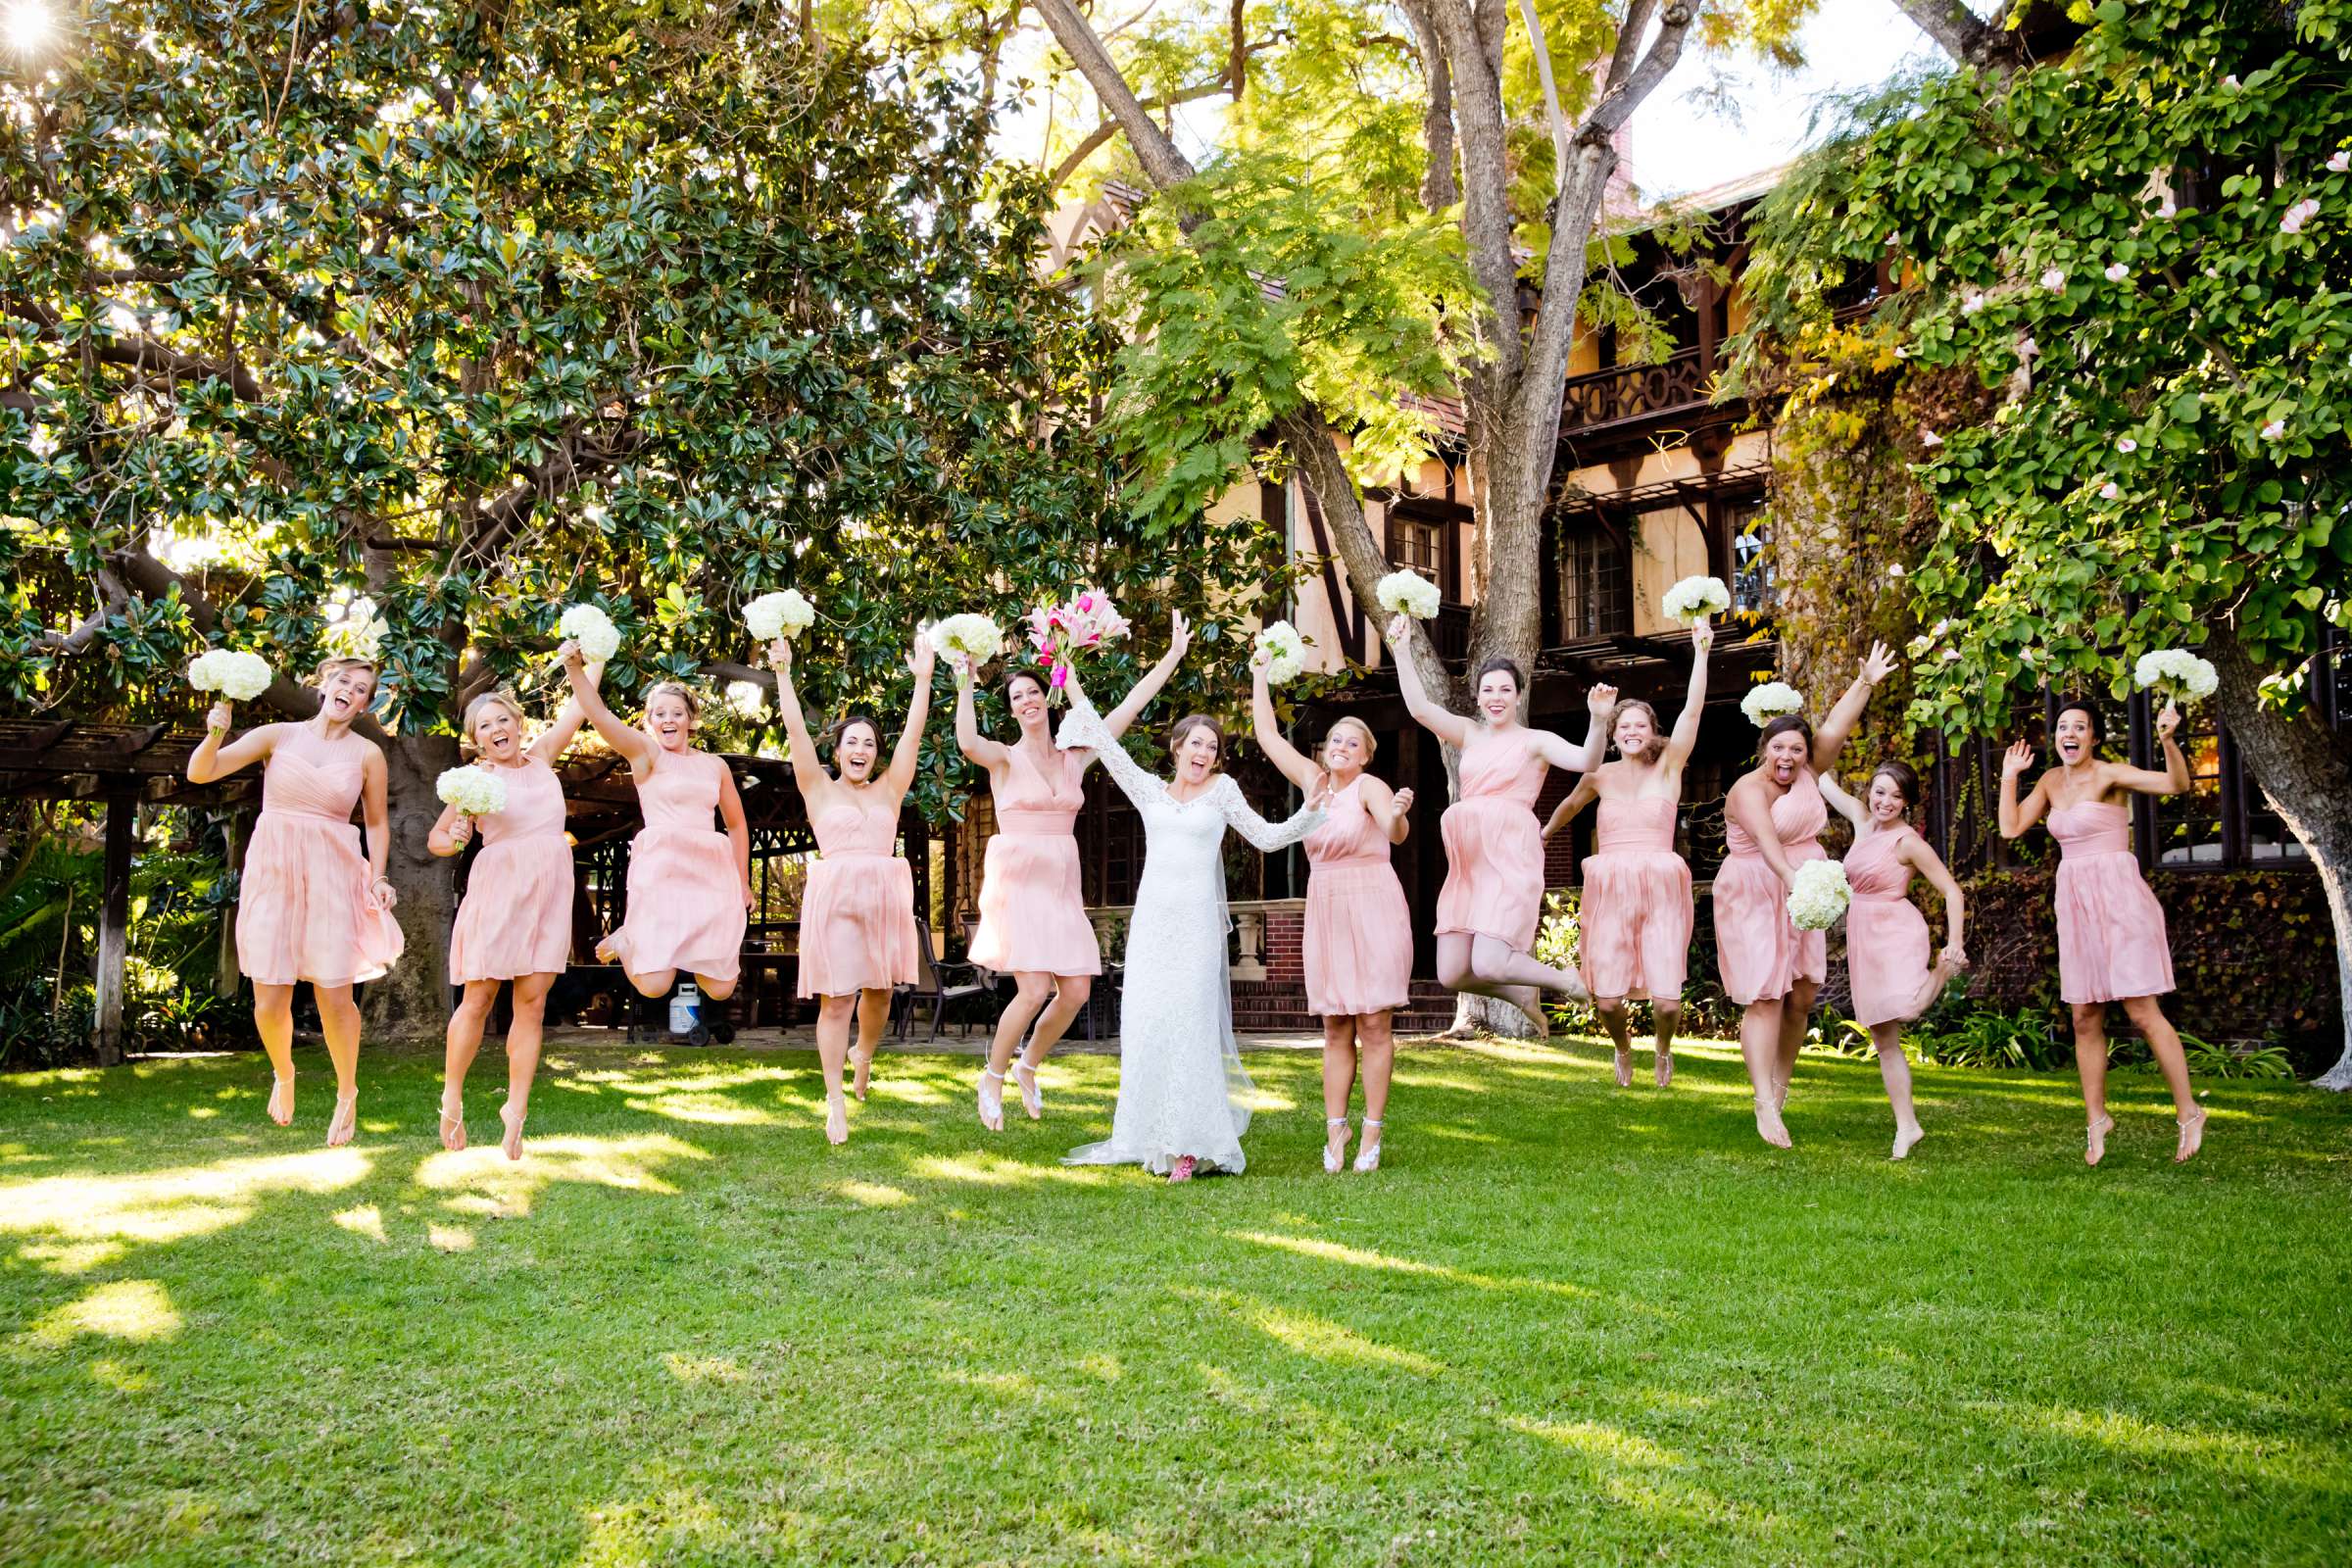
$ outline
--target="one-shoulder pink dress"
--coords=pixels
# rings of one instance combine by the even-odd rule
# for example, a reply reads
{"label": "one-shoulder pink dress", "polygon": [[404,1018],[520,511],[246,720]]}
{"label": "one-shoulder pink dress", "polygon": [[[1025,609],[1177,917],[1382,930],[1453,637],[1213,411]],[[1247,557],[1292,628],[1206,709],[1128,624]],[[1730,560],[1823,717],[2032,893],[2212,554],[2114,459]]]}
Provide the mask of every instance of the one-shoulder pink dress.
{"label": "one-shoulder pink dress", "polygon": [[1410,910],[1391,858],[1391,847],[1362,803],[1360,776],[1327,802],[1325,822],[1302,841],[1309,865],[1302,951],[1309,1012],[1326,1016],[1367,1015],[1403,1006],[1407,1004],[1414,956]]}
{"label": "one-shoulder pink dress", "polygon": [[2128,808],[2124,805],[2092,801],[2050,810],[2047,824],[2063,850],[2055,887],[2061,999],[2070,1004],[2105,1003],[2164,994],[2176,989],[2166,919],[2130,848]]}
{"label": "one-shoulder pink dress", "polygon": [[997,831],[987,844],[979,903],[980,922],[969,949],[972,962],[1001,973],[1034,972],[1055,975],[1100,975],[1102,967],[1099,940],[1085,907],[1074,823],[1084,802],[1085,754],[1055,750],[1044,770],[1017,745],[1009,752],[1003,781],[991,775]]}
{"label": "one-shoulder pink dress", "polygon": [[575,882],[572,852],[564,837],[565,808],[560,779],[547,763],[530,757],[513,767],[478,764],[506,784],[506,808],[479,820],[480,846],[467,869],[466,890],[456,916],[451,937],[449,971],[453,985],[563,972],[569,960]]}
{"label": "one-shoulder pink dress", "polygon": [[1667,797],[1629,799],[1602,797],[1598,803],[1595,853],[1583,861],[1584,888],[1580,903],[1580,970],[1586,987],[1598,1000],[1629,998],[1678,1002],[1687,976],[1688,951],[1694,923],[1690,874],[1673,846],[1678,801]]}
{"label": "one-shoulder pink dress", "polygon": [[797,993],[802,998],[839,996],[913,983],[919,974],[918,939],[913,910],[913,886],[909,862],[896,855],[897,816],[860,809],[856,802],[831,794],[810,818],[821,858],[809,865],[801,920]]}
{"label": "one-shoulder pink dress", "polygon": [[631,842],[624,923],[605,939],[599,950],[619,962],[627,973],[646,975],[672,968],[725,982],[737,978],[747,922],[742,876],[728,835],[713,825],[727,764],[715,755],[693,750],[660,753],[654,771],[636,781],[645,825]]}
{"label": "one-shoulder pink dress", "polygon": [[1912,874],[1896,854],[1909,829],[1874,832],[1862,836],[1843,858],[1851,896],[1845,919],[1852,1015],[1864,1027],[1915,1018],[1921,1009],[1914,1004],[1931,973],[1933,943],[1926,917],[1906,897]]}
{"label": "one-shoulder pink dress", "polygon": [[1534,810],[1548,765],[1515,729],[1507,738],[1474,722],[1458,762],[1460,798],[1443,814],[1442,835],[1448,858],[1448,873],[1438,902],[1435,929],[1438,934],[1473,934],[1498,938],[1516,952],[1529,951],[1536,937],[1544,890],[1543,840]]}
{"label": "one-shoulder pink dress", "polygon": [[258,985],[341,985],[371,980],[384,974],[403,952],[404,938],[395,916],[374,898],[371,875],[352,814],[363,791],[367,740],[347,735],[334,744],[321,741],[305,726],[289,724],[265,762],[262,808],[250,840],[240,880],[236,937],[240,969]]}
{"label": "one-shoulder pink dress", "polygon": [[[1720,978],[1728,996],[1738,1005],[1785,997],[1798,980],[1823,981],[1827,976],[1826,932],[1796,930],[1787,911],[1787,888],[1763,858],[1754,839],[1736,818],[1726,820],[1727,855],[1712,885]],[[1805,768],[1770,810],[1784,858],[1792,865],[1828,857],[1817,837],[1827,821],[1827,806],[1811,771]]]}

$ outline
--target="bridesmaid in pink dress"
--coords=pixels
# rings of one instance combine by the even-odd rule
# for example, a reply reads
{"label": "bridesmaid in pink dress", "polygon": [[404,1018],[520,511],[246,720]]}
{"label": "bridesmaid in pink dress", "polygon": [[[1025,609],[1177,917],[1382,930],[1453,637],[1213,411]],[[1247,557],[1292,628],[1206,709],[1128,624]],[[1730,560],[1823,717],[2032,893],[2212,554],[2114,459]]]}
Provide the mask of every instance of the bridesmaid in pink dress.
{"label": "bridesmaid in pink dress", "polygon": [[[354,1138],[361,1017],[352,995],[353,983],[380,977],[403,951],[403,935],[391,912],[397,897],[384,872],[389,850],[386,769],[382,750],[351,729],[373,698],[377,672],[372,662],[330,658],[318,667],[318,712],[311,720],[266,724],[223,746],[233,715],[225,701],[210,710],[206,737],[189,759],[186,777],[202,785],[264,761],[263,807],[249,843],[240,882],[236,934],[239,964],[254,985],[256,1026],[275,1075],[268,1114],[281,1127],[293,1119],[292,998],[297,982],[310,982],[339,1087],[326,1143],[338,1148]],[[355,804],[364,809],[367,858],[350,822]]]}
{"label": "bridesmaid in pink dress", "polygon": [[2051,735],[2060,764],[2042,773],[2021,806],[2017,799],[2018,780],[2034,757],[2022,739],[2007,751],[2002,767],[1999,826],[2004,838],[2017,839],[2047,811],[2049,829],[2062,847],[2055,895],[2062,998],[2071,1007],[2077,1058],[2087,1117],[2086,1163],[2098,1165],[2114,1124],[2106,1104],[2106,1004],[2118,1002],[2147,1041],[2173,1095],[2179,1125],[2176,1162],[2185,1162],[2199,1152],[2206,1113],[2196,1102],[2180,1039],[2163,1012],[2159,997],[2175,988],[2165,918],[2131,851],[2127,798],[2132,794],[2167,795],[2191,789],[2194,779],[2176,738],[2180,712],[2168,702],[2155,720],[2167,766],[2162,772],[2098,760],[2099,720],[2087,705],[2070,704],[2061,710]]}
{"label": "bridesmaid in pink dress", "polygon": [[[910,866],[895,851],[901,808],[914,778],[928,708],[936,652],[918,632],[907,659],[914,686],[906,721],[886,770],[877,778],[879,727],[865,714],[851,714],[836,728],[834,751],[838,776],[824,771],[793,682],[791,643],[778,638],[769,647],[794,771],[821,856],[809,865],[800,923],[798,996],[821,998],[816,1039],[827,1094],[826,1139],[839,1146],[849,1137],[841,1076],[846,1058],[855,1062],[855,1094],[863,1101],[895,986],[916,981],[920,960]],[[848,1041],[853,1015],[858,1021],[858,1049],[852,1058]]]}
{"label": "bridesmaid in pink dress", "polygon": [[[1900,1042],[1901,1025],[1925,1013],[1951,977],[1966,966],[1964,944],[1965,903],[1961,888],[1929,844],[1909,826],[1907,816],[1921,799],[1919,776],[1906,763],[1888,760],[1874,772],[1860,803],[1825,771],[1818,779],[1824,798],[1853,824],[1854,841],[1843,860],[1851,893],[1845,927],[1853,1020],[1870,1031],[1897,1126],[1891,1158],[1902,1160],[1924,1135],[1914,1105],[1910,1068]],[[1943,900],[1949,933],[1944,950],[1931,961],[1931,935],[1925,917],[1906,896],[1914,870],[1926,878]]]}
{"label": "bridesmaid in pink dress", "polygon": [[1827,858],[1818,838],[1828,813],[1815,774],[1834,765],[1867,704],[1870,693],[1896,665],[1884,644],[1874,643],[1859,674],[1824,721],[1818,739],[1807,721],[1794,713],[1774,719],[1760,732],[1760,764],[1736,781],[1726,799],[1727,855],[1712,885],[1720,978],[1731,1001],[1742,1006],[1741,1049],[1754,1093],[1757,1129],[1766,1142],[1782,1149],[1791,1145],[1781,1113],[1817,988],[1827,975],[1826,935],[1795,930],[1785,906],[1797,863]]}
{"label": "bridesmaid in pink dress", "polygon": [[[565,836],[565,800],[554,766],[586,719],[577,701],[567,702],[549,728],[525,746],[523,712],[511,693],[491,691],[468,703],[463,727],[475,753],[475,765],[501,780],[507,791],[506,808],[479,819],[482,847],[468,870],[466,893],[455,917],[449,955],[450,983],[464,992],[447,1027],[440,1130],[443,1147],[456,1152],[467,1147],[461,1093],[502,985],[513,985],[512,1016],[506,1043],[509,1076],[502,1147],[509,1159],[520,1158],[523,1125],[540,1054],[546,997],[569,959],[574,893],[573,855]],[[447,807],[428,836],[427,849],[440,858],[461,855],[475,832],[475,819]],[[601,681],[601,664],[586,672],[591,685]]]}
{"label": "bridesmaid in pink dress", "polygon": [[1606,725],[1621,757],[1587,774],[1544,830],[1546,840],[1571,818],[1586,798],[1598,800],[1595,851],[1583,863],[1583,892],[1579,907],[1579,969],[1613,1043],[1616,1082],[1630,1088],[1633,1067],[1626,1002],[1649,1000],[1654,1023],[1654,1082],[1662,1089],[1672,1081],[1672,1052],[1694,919],[1690,871],[1673,846],[1683,771],[1695,745],[1704,707],[1712,625],[1702,620],[1691,628],[1692,666],[1684,706],[1672,734],[1660,742],[1657,712],[1644,701],[1621,702]]}
{"label": "bridesmaid in pink dress", "polygon": [[1519,722],[1525,678],[1509,659],[1491,659],[1477,671],[1475,718],[1454,713],[1429,700],[1409,646],[1410,620],[1398,613],[1386,630],[1405,709],[1418,723],[1459,754],[1459,797],[1440,821],[1449,867],[1437,909],[1437,968],[1442,984],[1508,1002],[1527,1015],[1540,1038],[1549,1034],[1540,989],[1551,989],[1582,1003],[1591,997],[1579,976],[1543,963],[1532,956],[1544,890],[1541,830],[1532,810],[1549,766],[1588,772],[1596,763],[1615,688],[1595,685],[1588,696],[1592,721],[1585,743],[1573,746],[1559,735]]}
{"label": "bridesmaid in pink dress", "polygon": [[[1019,669],[1005,679],[1005,704],[1019,727],[1019,739],[1006,745],[980,734],[973,700],[973,669],[960,659],[956,663],[956,732],[960,752],[988,774],[998,829],[988,842],[979,901],[980,922],[969,951],[973,963],[1014,978],[1017,993],[1001,1016],[977,1087],[977,1114],[985,1129],[1003,1131],[1003,1092],[1007,1071],[1014,1073],[1025,1112],[1032,1121],[1043,1117],[1038,1071],[1088,1001],[1093,978],[1102,972],[1100,945],[1085,906],[1075,834],[1075,820],[1084,803],[1083,779],[1096,755],[1088,749],[1057,750],[1050,722],[1047,692],[1038,675]],[[1180,612],[1172,619],[1170,649],[1103,721],[1112,736],[1122,735],[1170,678],[1189,645],[1189,627]]]}
{"label": "bridesmaid in pink dress", "polygon": [[[576,706],[607,743],[631,768],[645,824],[631,843],[624,922],[598,945],[598,957],[619,963],[634,989],[649,999],[668,996],[681,972],[691,974],[703,996],[724,1001],[737,987],[748,911],[755,900],[750,875],[750,839],[742,803],[727,762],[692,745],[701,700],[680,682],[659,681],[646,692],[643,728],[621,721],[605,703],[576,644],[565,643],[560,652]],[[725,825],[723,833],[712,827],[714,810]]]}
{"label": "bridesmaid in pink dress", "polygon": [[1354,1168],[1361,1173],[1379,1169],[1394,1059],[1393,1011],[1408,1002],[1414,955],[1409,906],[1392,861],[1391,848],[1407,837],[1413,790],[1396,790],[1365,772],[1377,745],[1369,727],[1353,716],[1341,717],[1327,731],[1320,763],[1299,753],[1282,733],[1268,682],[1264,652],[1252,659],[1252,713],[1256,740],[1270,761],[1310,800],[1323,800],[1326,821],[1302,841],[1309,866],[1302,953],[1309,1010],[1324,1019],[1323,1088],[1327,1117],[1326,1173],[1341,1171],[1350,1131],[1348,1114],[1361,1054],[1365,1118]]}

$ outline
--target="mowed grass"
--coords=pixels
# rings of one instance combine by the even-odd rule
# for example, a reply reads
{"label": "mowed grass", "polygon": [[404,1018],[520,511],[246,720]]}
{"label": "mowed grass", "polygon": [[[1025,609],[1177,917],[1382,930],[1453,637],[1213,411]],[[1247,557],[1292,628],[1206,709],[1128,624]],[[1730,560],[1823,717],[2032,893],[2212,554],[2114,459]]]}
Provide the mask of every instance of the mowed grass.
{"label": "mowed grass", "polygon": [[[1326,1178],[1313,1055],[1253,1054],[1261,1098],[1247,1175],[1171,1189],[1137,1172],[1061,1168],[1060,1153],[1106,1131],[1116,1061],[1067,1056],[1049,1072],[1049,1120],[987,1136],[972,1121],[969,1059],[889,1056],[846,1151],[823,1146],[815,1061],[804,1054],[559,1051],[541,1082],[526,1160],[437,1149],[432,1057],[371,1054],[357,1145],[323,1150],[330,1079],[308,1051],[296,1128],[270,1127],[259,1056],[0,1079],[0,1560],[48,1563],[2346,1563],[2352,1544],[2352,1104],[2299,1086],[2215,1084],[2206,1155],[2180,1170],[2159,1082],[2121,1075],[2109,1165],[2086,1171],[2069,1080],[1925,1069],[1926,1144],[1899,1166],[1873,1066],[1808,1056],[1790,1103],[1793,1152],[1757,1143],[1729,1048],[1688,1052],[1675,1090],[1615,1091],[1599,1048],[1412,1048],[1398,1069],[1385,1171]],[[476,1072],[472,1136],[495,1141],[495,1050]]]}

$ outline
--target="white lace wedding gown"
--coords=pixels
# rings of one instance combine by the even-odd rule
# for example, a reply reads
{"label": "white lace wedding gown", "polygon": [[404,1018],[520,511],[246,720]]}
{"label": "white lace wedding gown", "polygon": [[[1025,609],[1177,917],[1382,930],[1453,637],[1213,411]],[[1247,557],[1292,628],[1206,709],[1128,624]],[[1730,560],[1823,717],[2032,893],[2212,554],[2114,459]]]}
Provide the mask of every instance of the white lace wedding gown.
{"label": "white lace wedding gown", "polygon": [[1164,1175],[1181,1155],[1194,1154],[1200,1166],[1238,1174],[1247,1166],[1240,1140],[1249,1126],[1250,1082],[1242,1066],[1232,1028],[1222,845],[1228,825],[1263,852],[1298,842],[1322,823],[1324,811],[1305,808],[1276,826],[1253,812],[1230,776],[1220,775],[1204,794],[1178,804],[1163,783],[1130,760],[1084,695],[1075,694],[1057,739],[1062,748],[1091,748],[1143,817],[1147,854],[1127,935],[1121,1031],[1121,1074],[1110,1139],[1074,1150],[1064,1158],[1067,1164],[1136,1164]]}

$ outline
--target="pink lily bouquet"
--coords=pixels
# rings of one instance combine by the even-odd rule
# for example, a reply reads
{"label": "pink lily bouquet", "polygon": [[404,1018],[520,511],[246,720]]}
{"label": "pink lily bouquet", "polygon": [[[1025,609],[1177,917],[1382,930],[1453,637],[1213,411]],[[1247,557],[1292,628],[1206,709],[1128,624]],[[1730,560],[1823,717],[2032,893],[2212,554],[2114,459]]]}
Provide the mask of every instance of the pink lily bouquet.
{"label": "pink lily bouquet", "polygon": [[1127,636],[1131,624],[1120,612],[1107,594],[1087,587],[1062,604],[1035,606],[1027,615],[1028,636],[1040,668],[1047,672],[1050,699],[1056,703],[1063,701],[1071,667],[1082,658]]}

